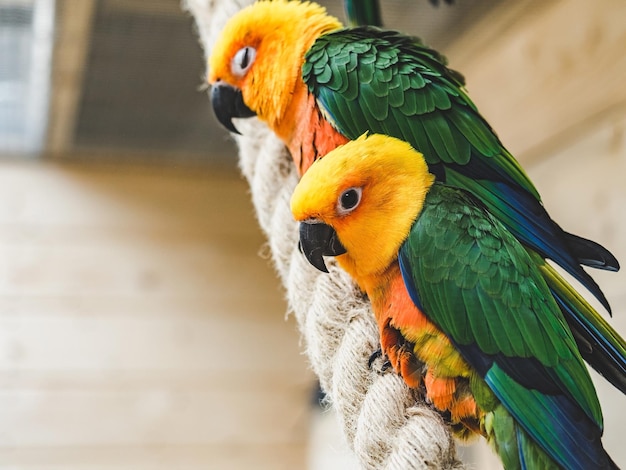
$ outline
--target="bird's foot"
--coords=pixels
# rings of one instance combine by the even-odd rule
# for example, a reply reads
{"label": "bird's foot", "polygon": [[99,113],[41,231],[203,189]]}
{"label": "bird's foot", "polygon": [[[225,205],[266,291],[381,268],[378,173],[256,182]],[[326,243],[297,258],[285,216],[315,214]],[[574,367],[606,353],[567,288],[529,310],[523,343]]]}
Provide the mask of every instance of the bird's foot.
{"label": "bird's foot", "polygon": [[384,355],[381,348],[379,348],[372,353],[368,360],[368,368],[372,371],[375,362],[379,359],[382,359],[383,361],[377,371],[380,373],[384,373],[393,366],[392,365],[388,358]]}

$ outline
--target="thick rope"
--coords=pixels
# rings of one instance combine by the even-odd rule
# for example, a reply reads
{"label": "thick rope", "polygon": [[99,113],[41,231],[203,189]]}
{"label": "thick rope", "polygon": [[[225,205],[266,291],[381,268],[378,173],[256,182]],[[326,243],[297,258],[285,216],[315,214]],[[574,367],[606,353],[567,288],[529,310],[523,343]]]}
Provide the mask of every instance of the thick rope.
{"label": "thick rope", "polygon": [[[378,330],[369,304],[350,279],[332,260],[328,260],[329,274],[322,274],[308,264],[297,248],[298,229],[289,209],[289,201],[297,180],[295,168],[283,144],[260,122],[251,119],[238,121],[236,125],[243,135],[236,138],[240,151],[240,169],[250,184],[252,198],[260,226],[266,235],[274,264],[286,289],[289,308],[296,317],[310,363],[338,416],[346,437],[363,469],[388,469],[393,470],[463,468],[456,456],[454,440],[439,415],[428,406],[394,373],[381,374],[368,367],[368,359],[379,346]],[[193,14],[206,55],[228,17],[252,1],[248,0],[184,0],[184,7]]]}

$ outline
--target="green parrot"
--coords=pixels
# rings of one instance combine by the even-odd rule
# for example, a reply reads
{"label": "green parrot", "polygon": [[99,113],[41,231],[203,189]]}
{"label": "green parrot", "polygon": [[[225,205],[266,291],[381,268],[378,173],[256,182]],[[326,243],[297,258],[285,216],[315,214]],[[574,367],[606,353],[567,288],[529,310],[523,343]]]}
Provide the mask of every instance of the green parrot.
{"label": "green parrot", "polygon": [[410,387],[423,387],[427,399],[440,411],[447,412],[458,435],[481,434],[490,442],[507,469],[593,469],[618,468],[601,445],[602,413],[593,385],[568,325],[541,270],[544,259],[528,251],[479,201],[465,191],[436,181],[422,156],[407,143],[388,136],[372,135],[345,144],[312,165],[302,178],[292,196],[291,209],[300,226],[300,248],[314,266],[325,271],[323,256],[335,256],[339,265],[349,273],[369,298],[379,327],[382,351]]}

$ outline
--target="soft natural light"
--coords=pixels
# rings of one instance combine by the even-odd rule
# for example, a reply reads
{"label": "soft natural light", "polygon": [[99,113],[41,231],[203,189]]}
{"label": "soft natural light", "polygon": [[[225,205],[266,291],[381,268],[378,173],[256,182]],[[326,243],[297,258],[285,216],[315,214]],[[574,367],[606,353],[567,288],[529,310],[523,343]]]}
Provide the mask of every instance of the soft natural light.
{"label": "soft natural light", "polygon": [[18,154],[37,155],[44,146],[47,119],[50,83],[50,69],[53,40],[54,10],[54,0],[0,0],[0,152],[4,154]]}

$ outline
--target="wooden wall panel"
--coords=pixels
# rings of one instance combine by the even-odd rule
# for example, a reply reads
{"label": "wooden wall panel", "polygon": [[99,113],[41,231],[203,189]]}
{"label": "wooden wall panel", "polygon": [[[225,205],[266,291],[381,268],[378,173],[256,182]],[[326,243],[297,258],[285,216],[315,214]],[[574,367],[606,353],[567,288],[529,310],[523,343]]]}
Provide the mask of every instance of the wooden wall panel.
{"label": "wooden wall panel", "polygon": [[593,2],[582,0],[565,0],[546,2],[539,0],[525,0],[520,2],[504,2],[473,27],[446,52],[452,66],[465,75],[469,92],[481,111],[494,127],[507,147],[523,162],[541,158],[601,119],[606,114],[623,115],[626,110],[626,21],[626,3],[620,0],[600,0]]}
{"label": "wooden wall panel", "polygon": [[85,166],[2,162],[0,169],[0,415],[0,468],[51,469],[140,468],[302,468],[305,457],[311,378],[299,346],[295,322],[285,319],[285,307],[278,281],[267,259],[258,256],[264,242],[252,213],[245,183],[235,174],[133,167]]}

